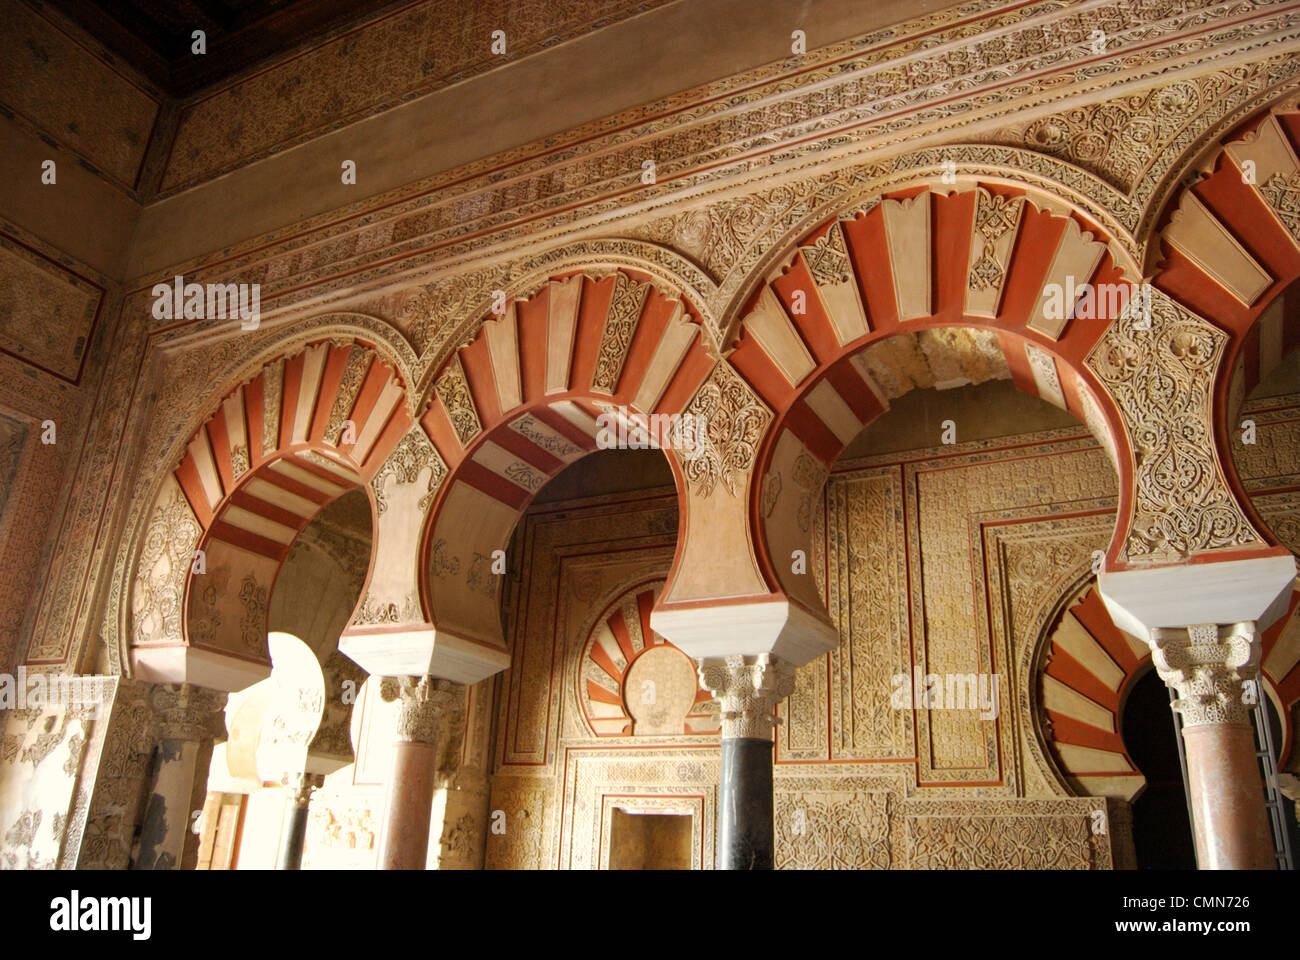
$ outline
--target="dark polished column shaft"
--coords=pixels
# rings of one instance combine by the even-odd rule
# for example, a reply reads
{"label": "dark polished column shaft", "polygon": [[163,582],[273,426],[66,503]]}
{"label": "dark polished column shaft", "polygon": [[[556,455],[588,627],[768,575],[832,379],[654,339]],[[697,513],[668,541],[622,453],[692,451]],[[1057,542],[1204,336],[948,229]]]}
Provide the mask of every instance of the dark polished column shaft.
{"label": "dark polished column shaft", "polygon": [[281,830],[281,840],[276,867],[279,870],[300,870],[304,850],[312,785],[307,783],[301,786],[290,785],[286,798]]}
{"label": "dark polished column shaft", "polygon": [[773,741],[746,737],[722,740],[722,758],[717,868],[727,870],[768,870],[773,869],[774,827],[773,772]]}
{"label": "dark polished column shaft", "polygon": [[704,688],[711,690],[720,703],[721,734],[721,770],[716,865],[719,870],[769,870],[774,868],[773,737],[775,705],[793,691],[793,669],[790,664],[766,653],[752,656],[737,655],[701,660],[699,675]]}

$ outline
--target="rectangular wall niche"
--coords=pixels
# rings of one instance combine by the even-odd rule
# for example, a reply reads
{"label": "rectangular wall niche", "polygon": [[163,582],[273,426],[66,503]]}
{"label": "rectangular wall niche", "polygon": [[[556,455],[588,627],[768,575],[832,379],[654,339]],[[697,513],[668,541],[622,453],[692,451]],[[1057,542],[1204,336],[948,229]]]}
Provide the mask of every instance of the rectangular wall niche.
{"label": "rectangular wall niche", "polygon": [[615,808],[611,809],[607,869],[644,870],[688,870],[694,867],[694,816],[690,811],[682,810],[677,811]]}

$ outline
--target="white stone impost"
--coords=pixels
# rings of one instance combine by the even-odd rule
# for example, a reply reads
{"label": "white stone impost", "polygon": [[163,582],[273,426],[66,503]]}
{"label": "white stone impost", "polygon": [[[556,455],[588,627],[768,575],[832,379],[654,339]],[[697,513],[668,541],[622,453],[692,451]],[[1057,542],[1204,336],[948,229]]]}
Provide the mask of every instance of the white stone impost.
{"label": "white stone impost", "polygon": [[187,683],[155,685],[150,693],[150,704],[158,723],[158,734],[160,739],[198,742],[224,739],[226,735],[224,709],[228,697],[227,693]]}

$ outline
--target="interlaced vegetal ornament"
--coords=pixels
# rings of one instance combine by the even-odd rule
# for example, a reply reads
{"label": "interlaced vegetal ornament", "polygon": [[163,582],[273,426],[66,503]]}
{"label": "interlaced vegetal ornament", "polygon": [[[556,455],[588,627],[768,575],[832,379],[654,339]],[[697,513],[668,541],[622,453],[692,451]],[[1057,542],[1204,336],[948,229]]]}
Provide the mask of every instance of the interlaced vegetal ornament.
{"label": "interlaced vegetal ornament", "polygon": [[994,258],[985,253],[975,264],[971,269],[968,282],[971,289],[982,290],[1000,286],[1003,280],[1003,271]]}
{"label": "interlaced vegetal ornament", "polygon": [[1120,558],[1127,560],[1175,562],[1207,550],[1262,542],[1232,495],[1218,461],[1212,434],[1212,390],[1227,339],[1227,335],[1151,286],[1149,326],[1138,299],[1132,298],[1085,360],[1087,365],[1107,387],[1119,410],[1132,445],[1135,491],[1133,521]]}
{"label": "interlaced vegetal ornament", "polygon": [[348,355],[343,376],[337,391],[324,434],[324,439],[332,445],[338,446],[342,436],[347,417],[356,401],[373,357],[373,352],[360,347],[353,347]]}
{"label": "interlaced vegetal ornament", "polygon": [[621,271],[615,274],[615,283],[608,309],[592,380],[592,390],[609,395],[614,393],[651,285],[634,281]]}
{"label": "interlaced vegetal ornament", "polygon": [[1261,193],[1294,237],[1300,242],[1300,175],[1296,174],[1285,176],[1275,172],[1260,188]]}
{"label": "interlaced vegetal ornament", "polygon": [[849,282],[852,278],[848,254],[840,223],[836,221],[829,229],[810,246],[801,248],[801,252],[815,281],[820,285],[835,285]]}
{"label": "interlaced vegetal ornament", "polygon": [[704,497],[709,497],[719,483],[734,497],[743,489],[744,478],[752,468],[758,444],[772,415],[745,382],[724,362],[718,362],[674,429],[674,447],[690,453],[680,461],[688,483]]}
{"label": "interlaced vegetal ornament", "polygon": [[377,512],[382,515],[388,508],[384,485],[389,476],[393,476],[397,485],[415,484],[422,470],[429,469],[430,474],[425,493],[417,504],[421,511],[427,510],[448,472],[445,463],[420,426],[416,424],[412,426],[402,438],[371,481]]}
{"label": "interlaced vegetal ornament", "polygon": [[241,620],[241,636],[246,648],[252,653],[264,655],[266,651],[266,622],[268,595],[267,588],[259,584],[254,576],[250,573],[245,575],[241,583],[238,597],[244,609],[244,614]]}
{"label": "interlaced vegetal ornament", "polygon": [[244,445],[240,444],[232,448],[231,453],[231,467],[233,476],[236,480],[250,469],[249,455],[247,449]]}
{"label": "interlaced vegetal ornament", "polygon": [[481,424],[459,357],[455,355],[435,384],[435,390],[445,409],[461,444],[465,445],[482,430]]}
{"label": "interlaced vegetal ornament", "polygon": [[983,240],[983,249],[980,257],[971,268],[968,278],[968,286],[975,290],[984,290],[1002,286],[1005,272],[996,257],[996,245],[1007,232],[1016,229],[1024,204],[1024,197],[1010,198],[981,189],[976,192],[978,198],[975,219],[976,231]]}

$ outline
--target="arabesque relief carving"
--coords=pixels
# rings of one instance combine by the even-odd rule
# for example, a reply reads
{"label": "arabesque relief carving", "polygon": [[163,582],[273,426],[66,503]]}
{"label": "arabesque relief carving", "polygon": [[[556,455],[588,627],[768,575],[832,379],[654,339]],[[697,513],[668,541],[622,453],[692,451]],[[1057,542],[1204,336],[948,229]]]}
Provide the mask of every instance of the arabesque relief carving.
{"label": "arabesque relief carving", "polygon": [[636,282],[620,271],[615,274],[615,283],[607,313],[592,381],[592,390],[609,395],[614,393],[651,284]]}
{"label": "arabesque relief carving", "polygon": [[343,431],[345,422],[356,401],[366,374],[375,355],[373,351],[357,346],[353,346],[348,356],[342,379],[324,433],[324,439],[328,443],[338,447]]}
{"label": "arabesque relief carving", "polygon": [[391,476],[397,485],[407,485],[417,482],[422,471],[427,468],[430,472],[425,493],[418,502],[420,511],[426,511],[448,473],[445,463],[421,427],[417,424],[410,428],[390,454],[371,481],[377,512],[382,515],[389,509],[385,493],[385,482]]}
{"label": "arabesque relief carving", "polygon": [[1282,221],[1295,239],[1300,243],[1300,175],[1283,176],[1275,173],[1260,186],[1260,192]]}
{"label": "arabesque relief carving", "polygon": [[[190,278],[267,284],[264,332],[238,338],[210,322],[154,324],[139,290],[108,293],[113,325],[77,399],[86,415],[59,428],[81,438],[62,516],[53,516],[48,577],[23,624],[28,656],[85,665],[102,637],[110,670],[130,673],[127,643],[215,643],[232,653],[262,655],[273,572],[217,564],[191,587],[191,636],[186,638],[185,581],[203,530],[175,481],[154,494],[190,438],[225,425],[201,419],[195,385],[251,384],[243,436],[212,465],[228,487],[278,446],[286,409],[336,447],[376,363],[393,367],[412,425],[369,483],[377,515],[397,525],[412,503],[429,512],[450,471],[418,420],[436,395],[462,447],[470,448],[497,414],[474,404],[483,355],[459,351],[495,289],[517,298],[558,273],[615,277],[589,386],[609,396],[618,388],[652,286],[679,295],[703,330],[713,369],[687,405],[680,466],[693,507],[735,497],[749,513],[753,465],[778,415],[724,355],[750,292],[811,228],[831,226],[799,251],[819,285],[851,282],[861,245],[843,211],[868,211],[890,191],[928,189],[927,203],[972,203],[934,182],[950,166],[1018,197],[981,191],[974,201],[976,245],[957,279],[988,302],[1013,273],[1002,254],[1030,205],[1095,223],[1123,272],[1140,259],[1144,227],[1211,138],[1295,85],[1300,17],[1288,4],[1107,0],[1081,8],[1041,2],[1014,9],[976,0],[814,52],[802,64],[774,63],[610,118],[474,162],[176,266]],[[952,476],[936,479],[938,453],[873,464],[825,491],[827,468],[806,453],[767,478],[756,506],[766,514],[795,493],[798,529],[812,540],[813,575],[844,637],[839,650],[799,674],[775,659],[708,661],[699,674],[720,695],[723,735],[771,737],[776,702],[789,694],[777,763],[850,763],[881,763],[880,782],[849,784],[839,769],[796,794],[778,791],[777,857],[782,866],[1095,867],[1113,865],[1109,848],[1088,831],[1088,810],[1026,757],[1034,676],[1018,653],[1052,592],[1080,566],[1110,507],[1104,455],[1079,431],[1033,441],[1050,466],[1013,465],[989,446],[941,453]],[[469,813],[448,814],[441,840],[450,859],[540,867],[600,864],[596,821],[605,787],[645,788],[663,811],[687,788],[699,862],[710,860],[717,771],[711,753],[670,741],[659,755],[570,760],[586,744],[572,723],[573,683],[542,688],[565,669],[567,628],[633,584],[634,564],[668,572],[678,509],[669,490],[650,519],[630,520],[632,499],[563,519],[591,525],[589,540],[552,545],[564,557],[515,557],[516,580],[493,577],[484,552],[438,539],[425,575],[467,575],[460,587],[492,598],[546,600],[559,617],[514,631],[522,655],[489,707],[504,721],[492,798],[509,816],[509,837],[493,839]],[[1212,324],[1157,291],[1149,330],[1122,316],[1088,355],[1088,366],[1116,401],[1077,382],[1046,352],[1025,353],[1044,396],[1079,398],[1087,422],[1106,445],[1106,416],[1127,431],[1137,492],[1122,561],[1177,562],[1217,549],[1263,545],[1216,461],[1211,412],[1214,384],[1230,340]],[[86,821],[85,862],[123,864],[130,854],[130,785],[147,776],[147,743],[154,734],[208,739],[218,703],[186,689],[163,688],[122,701],[121,726],[105,744],[107,778],[70,813],[26,808],[0,824],[12,845]],[[1232,700],[1254,665],[1240,633],[1205,625],[1151,642],[1190,723],[1236,720]],[[952,714],[915,717],[881,705],[895,672],[910,669],[1008,671],[997,722]],[[466,691],[427,677],[398,679],[398,740],[437,742]],[[419,583],[365,596],[352,623],[393,625],[421,619]],[[5,759],[78,769],[52,750],[89,741],[66,716]],[[1300,240],[1300,180],[1273,176],[1258,191]],[[577,444],[537,428],[556,408],[501,433],[566,457]],[[367,331],[365,345],[288,361],[310,333],[347,347],[344,327]],[[336,390],[331,408],[305,411],[302,398],[325,364]],[[330,318],[320,311],[348,298],[377,308],[365,322]],[[501,472],[525,493],[542,487],[545,473],[518,462]],[[1019,524],[1032,510],[1045,526],[1019,541],[983,528]],[[1102,520],[1065,522],[1056,504],[1082,504]],[[656,157],[660,181],[637,184],[644,155]],[[1107,32],[1107,57],[1087,52],[1098,24]],[[338,461],[303,453],[317,467],[342,475]],[[349,731],[340,720],[329,735],[342,754]]]}
{"label": "arabesque relief carving", "polygon": [[675,443],[681,449],[691,451],[694,455],[682,459],[682,469],[688,484],[707,498],[719,484],[732,496],[737,496],[753,466],[757,447],[772,417],[771,412],[739,375],[725,362],[718,362],[685,411],[687,416],[678,421]]}
{"label": "arabesque relief carving", "polygon": [[462,445],[466,445],[483,429],[458,356],[453,358],[436,382],[436,392],[446,410],[456,434]]}
{"label": "arabesque relief carving", "polygon": [[1227,335],[1151,286],[1150,330],[1134,298],[1088,355],[1086,364],[1108,388],[1121,414],[1133,451],[1136,489],[1133,522],[1120,557],[1127,561],[1174,562],[1211,549],[1263,543],[1230,491],[1214,450],[1212,423],[1212,392],[1227,340]]}
{"label": "arabesque relief carving", "polygon": [[194,561],[194,554],[202,531],[194,514],[178,485],[169,477],[164,485],[149,523],[136,569],[132,592],[132,643],[183,642],[184,599],[186,581]]}

